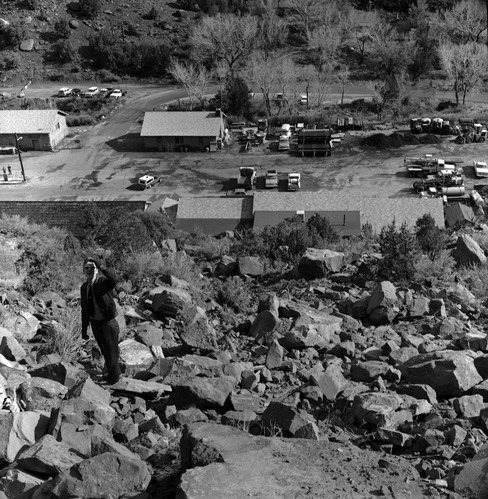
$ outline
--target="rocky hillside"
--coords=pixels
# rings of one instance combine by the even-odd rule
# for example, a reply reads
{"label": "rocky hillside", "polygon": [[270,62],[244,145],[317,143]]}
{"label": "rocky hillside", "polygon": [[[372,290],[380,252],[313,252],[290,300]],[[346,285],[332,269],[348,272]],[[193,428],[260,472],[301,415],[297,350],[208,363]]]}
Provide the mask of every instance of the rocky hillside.
{"label": "rocky hillside", "polygon": [[[309,249],[287,275],[289,290],[274,292],[271,276],[258,257],[223,257],[218,263],[206,266],[197,283],[166,275],[132,295],[122,284],[118,289],[119,321],[122,332],[120,347],[124,375],[116,385],[108,386],[102,380],[103,361],[93,341],[83,343],[75,326],[78,316],[72,298],[45,290],[30,298],[6,286],[1,294],[0,361],[0,497],[15,498],[130,498],[328,497],[342,499],[372,497],[486,497],[487,489],[484,472],[488,434],[488,337],[485,331],[488,310],[459,282],[440,287],[428,279],[422,284],[401,287],[389,281],[375,282],[364,279],[371,257],[347,263],[342,252]],[[214,282],[246,283],[256,291],[248,308],[243,298],[232,310],[217,303],[204,290]],[[453,253],[460,264],[486,263],[486,256],[470,236],[459,236]],[[192,258],[195,246],[178,251],[170,239],[163,246],[177,258]]]}
{"label": "rocky hillside", "polygon": [[[24,83],[29,81],[95,81],[98,76],[91,62],[91,56],[88,50],[88,40],[91,34],[107,31],[120,35],[121,40],[143,42],[150,40],[164,40],[174,47],[179,47],[185,38],[195,14],[179,10],[174,3],[165,1],[156,3],[151,0],[130,1],[110,0],[101,0],[100,13],[91,20],[79,14],[78,2],[39,0],[33,0],[26,2],[1,2],[0,23],[16,26],[21,32],[22,43],[7,48],[7,52],[14,51],[17,57],[18,64],[16,68],[2,71],[0,80],[7,86],[14,83]],[[76,54],[74,60],[64,64],[52,59],[50,55],[53,44],[58,40],[55,25],[61,18],[69,22],[70,31],[68,38]],[[154,7],[153,14],[149,14]]]}

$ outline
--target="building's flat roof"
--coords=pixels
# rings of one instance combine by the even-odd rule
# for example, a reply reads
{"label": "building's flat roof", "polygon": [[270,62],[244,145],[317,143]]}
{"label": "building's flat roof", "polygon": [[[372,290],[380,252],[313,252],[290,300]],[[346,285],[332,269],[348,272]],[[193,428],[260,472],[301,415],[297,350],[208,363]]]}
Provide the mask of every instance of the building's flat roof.
{"label": "building's flat roof", "polygon": [[47,109],[49,110],[0,110],[0,134],[45,133],[50,133],[53,129],[53,125],[56,121],[57,115],[61,115],[65,116],[65,114],[57,110]]}
{"label": "building's flat roof", "polygon": [[253,216],[252,203],[253,205],[252,196],[247,197],[211,197],[189,198],[180,198],[178,206],[177,219],[215,219],[219,218],[226,219],[226,218],[233,219],[239,218],[244,219],[252,219]]}
{"label": "building's flat roof", "polygon": [[172,136],[187,137],[191,136],[198,137],[215,137],[219,136],[222,129],[223,122],[222,117],[216,116],[215,112],[187,112],[145,112],[141,133],[141,137],[149,137]]}
{"label": "building's flat roof", "polygon": [[411,229],[417,220],[425,214],[430,213],[439,227],[444,228],[444,212],[442,198],[429,198],[421,199],[417,197],[387,198],[364,197],[350,196],[344,193],[327,191],[315,192],[302,191],[298,192],[258,192],[254,196],[254,203],[253,208],[254,212],[279,211],[287,212],[292,211],[359,211],[361,215],[361,224],[368,222],[373,226],[373,230],[378,232],[394,220],[398,226],[405,222]]}

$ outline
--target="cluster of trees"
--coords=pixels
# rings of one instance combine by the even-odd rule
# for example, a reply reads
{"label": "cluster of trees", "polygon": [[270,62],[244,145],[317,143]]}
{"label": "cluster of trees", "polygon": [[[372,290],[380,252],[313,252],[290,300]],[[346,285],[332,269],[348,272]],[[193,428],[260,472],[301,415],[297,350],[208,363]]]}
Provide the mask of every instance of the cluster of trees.
{"label": "cluster of trees", "polygon": [[[307,93],[309,105],[322,102],[330,84],[339,84],[343,88],[353,76],[370,81],[380,115],[384,108],[406,100],[406,83],[412,79],[429,74],[433,69],[442,70],[452,83],[456,103],[464,102],[469,91],[478,86],[488,71],[486,40],[486,5],[480,0],[378,2],[340,2],[336,0],[288,0],[285,4],[274,0],[261,0],[259,4],[259,16],[248,13],[237,15],[221,9],[214,15],[203,16],[190,35],[191,50],[187,59],[172,60],[169,70],[173,77],[187,88],[189,96],[205,93],[206,84],[213,77],[222,82],[222,91],[226,81],[241,77],[249,88],[255,88],[262,93],[266,114],[271,115],[272,92],[282,92],[287,95],[290,106],[297,101],[298,94]],[[405,10],[405,20],[411,29],[406,36],[397,29],[397,20],[385,11],[393,9],[395,3],[397,12]],[[367,7],[366,11],[357,9]]]}

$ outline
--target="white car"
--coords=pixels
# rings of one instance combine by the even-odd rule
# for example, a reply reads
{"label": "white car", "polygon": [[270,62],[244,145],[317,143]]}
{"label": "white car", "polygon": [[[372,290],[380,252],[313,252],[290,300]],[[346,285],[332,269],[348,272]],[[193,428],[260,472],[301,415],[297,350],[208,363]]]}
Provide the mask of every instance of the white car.
{"label": "white car", "polygon": [[144,190],[148,188],[150,188],[156,183],[156,179],[154,176],[148,175],[146,174],[138,179],[138,185],[140,189]]}
{"label": "white car", "polygon": [[288,136],[287,135],[283,135],[279,137],[278,150],[281,151],[286,151],[290,150],[290,140]]}
{"label": "white car", "polygon": [[100,93],[98,87],[94,86],[95,87],[89,87],[87,91],[84,94],[85,97],[92,97]]}
{"label": "white car", "polygon": [[300,97],[300,104],[303,105],[307,105],[308,103],[308,98],[307,94],[301,94]]}
{"label": "white car", "polygon": [[274,170],[267,170],[265,178],[265,187],[266,189],[271,188],[277,188],[278,186],[278,175],[277,171],[273,169]]}
{"label": "white car", "polygon": [[292,133],[291,129],[291,125],[286,123],[282,125],[280,131],[280,135],[283,136],[290,137]]}
{"label": "white car", "polygon": [[476,177],[479,178],[484,178],[488,177],[488,167],[486,162],[482,161],[474,161],[473,164],[475,172]]}
{"label": "white car", "polygon": [[119,89],[114,89],[109,95],[110,98],[118,98],[122,97],[122,91]]}
{"label": "white car", "polygon": [[71,88],[63,87],[58,90],[58,97],[66,97],[71,95],[72,91],[72,89]]}

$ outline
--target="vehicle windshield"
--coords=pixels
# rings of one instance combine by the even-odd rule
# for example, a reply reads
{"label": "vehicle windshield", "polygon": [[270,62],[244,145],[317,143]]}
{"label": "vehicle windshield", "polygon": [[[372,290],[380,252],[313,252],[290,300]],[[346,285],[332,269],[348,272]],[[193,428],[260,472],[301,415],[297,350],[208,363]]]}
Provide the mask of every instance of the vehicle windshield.
{"label": "vehicle windshield", "polygon": [[254,169],[252,168],[241,168],[240,171],[240,175],[244,177],[252,177],[254,173]]}

